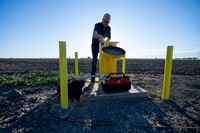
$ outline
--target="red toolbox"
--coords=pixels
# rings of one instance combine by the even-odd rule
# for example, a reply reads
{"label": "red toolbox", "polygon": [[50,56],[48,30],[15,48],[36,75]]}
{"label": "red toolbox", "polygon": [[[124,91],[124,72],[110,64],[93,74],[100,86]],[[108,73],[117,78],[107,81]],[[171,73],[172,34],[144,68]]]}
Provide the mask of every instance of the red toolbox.
{"label": "red toolbox", "polygon": [[104,92],[108,93],[121,92],[127,91],[131,89],[131,82],[128,76],[124,76],[126,75],[123,73],[110,73],[105,83],[100,83],[102,84],[102,88]]}

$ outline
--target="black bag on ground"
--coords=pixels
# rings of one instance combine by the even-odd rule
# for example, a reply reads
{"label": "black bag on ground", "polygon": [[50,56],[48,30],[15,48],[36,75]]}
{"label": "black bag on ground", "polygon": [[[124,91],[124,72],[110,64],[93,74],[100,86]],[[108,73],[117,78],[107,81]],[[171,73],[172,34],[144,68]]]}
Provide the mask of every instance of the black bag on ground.
{"label": "black bag on ground", "polygon": [[[83,93],[83,87],[85,83],[85,80],[80,80],[82,81],[76,81],[68,82],[68,95],[69,99],[73,99],[74,98],[79,99],[81,94]],[[60,95],[60,85],[57,89],[57,91]]]}

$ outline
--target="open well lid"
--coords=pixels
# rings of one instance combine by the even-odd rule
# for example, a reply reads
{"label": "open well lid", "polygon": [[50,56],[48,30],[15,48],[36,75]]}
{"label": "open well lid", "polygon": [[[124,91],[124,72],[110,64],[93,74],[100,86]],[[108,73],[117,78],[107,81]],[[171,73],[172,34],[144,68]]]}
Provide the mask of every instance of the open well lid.
{"label": "open well lid", "polygon": [[118,58],[124,56],[126,52],[125,51],[125,50],[119,47],[111,46],[106,46],[108,47],[103,47],[102,50],[103,52],[107,54],[107,55],[111,57]]}

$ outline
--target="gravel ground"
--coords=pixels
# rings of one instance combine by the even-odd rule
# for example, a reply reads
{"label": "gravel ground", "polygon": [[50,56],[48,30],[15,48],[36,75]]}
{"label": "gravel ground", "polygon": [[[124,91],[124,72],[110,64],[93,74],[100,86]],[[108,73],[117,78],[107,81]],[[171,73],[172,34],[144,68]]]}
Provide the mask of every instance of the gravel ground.
{"label": "gravel ground", "polygon": [[[40,86],[0,86],[0,132],[4,133],[17,132],[55,132],[86,133],[90,132],[92,133],[111,132],[115,133],[128,132],[166,133],[167,132],[190,132],[188,133],[200,132],[200,79],[199,69],[198,66],[194,66],[195,69],[190,69],[190,72],[186,74],[186,71],[174,71],[171,82],[170,99],[164,102],[160,97],[162,92],[163,73],[149,71],[151,72],[129,74],[133,83],[148,91],[149,96],[144,98],[128,98],[118,99],[114,98],[109,100],[104,99],[98,100],[96,99],[83,101],[69,100],[69,109],[65,110],[60,108],[60,102],[56,87],[52,85]],[[147,68],[144,63],[142,69]],[[178,69],[182,69],[176,64]]]}
{"label": "gravel ground", "polygon": [[[200,119],[199,100],[192,104],[186,97],[184,99],[172,96],[172,100],[164,101],[160,99],[160,91],[155,92],[150,90],[156,86],[146,83],[147,87],[143,82],[147,81],[150,83],[154,78],[149,75],[131,75],[136,77],[135,82],[149,88],[149,97],[143,98],[128,98],[118,99],[114,98],[109,100],[103,99],[99,100],[95,99],[89,99],[83,102],[74,100],[69,100],[69,107],[66,111],[60,108],[59,97],[55,87],[51,86],[29,87],[14,87],[6,86],[0,88],[2,96],[0,100],[1,112],[0,118],[1,127],[0,132],[81,132],[98,132],[146,132],[200,132]],[[140,78],[145,79],[140,83]],[[189,103],[182,104],[187,101]],[[178,99],[173,100],[174,98]],[[160,83],[158,82],[154,84]]]}

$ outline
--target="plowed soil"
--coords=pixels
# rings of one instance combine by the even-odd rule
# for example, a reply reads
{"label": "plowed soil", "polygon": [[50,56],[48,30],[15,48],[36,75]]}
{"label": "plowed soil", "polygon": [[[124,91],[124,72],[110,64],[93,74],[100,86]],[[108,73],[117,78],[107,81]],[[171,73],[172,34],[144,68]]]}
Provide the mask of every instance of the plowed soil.
{"label": "plowed soil", "polygon": [[[192,132],[200,132],[200,60],[173,60],[173,64],[170,93],[170,100],[161,100],[164,71],[164,67],[165,61],[161,59],[126,59],[126,73],[131,79],[132,83],[148,91],[149,96],[144,98],[132,98],[105,100],[87,100],[83,102],[74,100],[69,100],[69,107],[66,111],[60,108],[60,103],[59,96],[54,85],[36,86],[6,86],[0,85],[0,133],[11,132],[76,132],[89,132],[94,133],[99,132],[152,132]],[[59,71],[59,59],[0,59],[0,74],[2,75],[27,74],[31,72],[52,71]],[[91,66],[91,59],[79,59],[79,72],[89,75]],[[68,59],[68,73],[74,73],[74,59]],[[117,60],[117,69],[119,73],[121,69],[121,60]]]}

